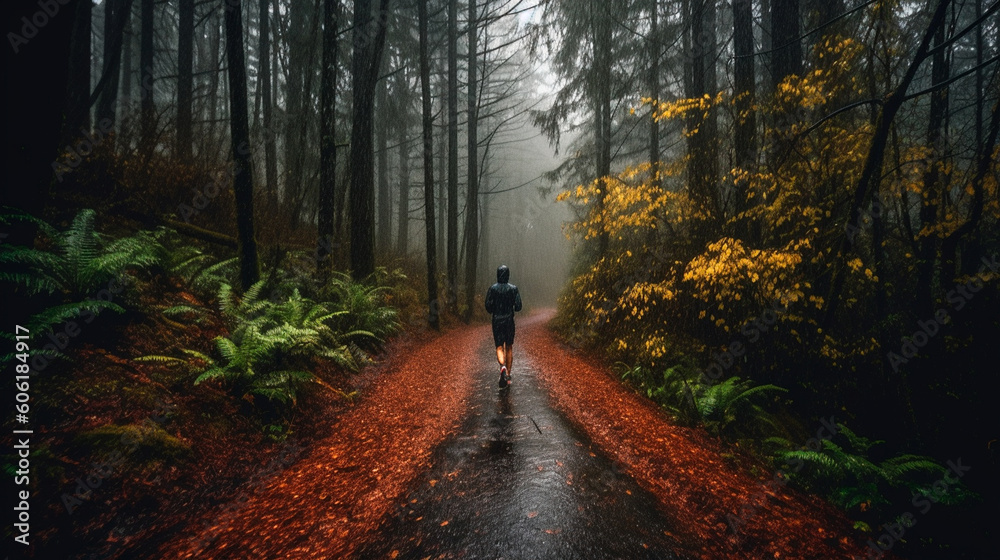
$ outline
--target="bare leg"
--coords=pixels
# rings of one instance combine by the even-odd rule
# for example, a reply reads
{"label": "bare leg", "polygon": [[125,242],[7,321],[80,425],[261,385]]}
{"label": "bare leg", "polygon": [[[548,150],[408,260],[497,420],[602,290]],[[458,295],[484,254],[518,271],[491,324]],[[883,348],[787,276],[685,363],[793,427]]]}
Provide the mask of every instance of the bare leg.
{"label": "bare leg", "polygon": [[513,357],[512,345],[506,343],[504,347],[505,363],[506,367],[509,374],[511,370]]}
{"label": "bare leg", "polygon": [[496,347],[496,352],[498,363],[501,367],[505,365],[505,345],[501,345]]}

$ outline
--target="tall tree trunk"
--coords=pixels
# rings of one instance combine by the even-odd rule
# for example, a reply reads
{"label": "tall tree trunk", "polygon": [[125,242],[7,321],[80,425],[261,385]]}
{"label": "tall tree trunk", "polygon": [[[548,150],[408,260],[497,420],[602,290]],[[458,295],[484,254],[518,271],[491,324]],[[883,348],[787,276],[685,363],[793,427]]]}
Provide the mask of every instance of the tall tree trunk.
{"label": "tall tree trunk", "polygon": [[351,237],[350,252],[353,277],[358,280],[368,278],[374,271],[374,183],[373,122],[373,103],[385,38],[388,13],[388,0],[381,0],[377,18],[372,17],[371,0],[355,0],[354,23],[354,50],[352,58],[353,115],[350,151],[351,157],[351,185],[349,195],[349,202],[351,222]]}
{"label": "tall tree trunk", "polygon": [[[317,263],[321,279],[325,282],[329,277],[333,263],[332,247],[334,236],[336,165],[336,98],[337,74],[337,28],[339,16],[339,0],[324,0],[323,20],[324,24],[323,35],[321,86],[320,175],[318,210],[318,232]],[[269,87],[264,99],[265,117],[265,127],[268,131],[268,138],[272,138],[269,129]]]}
{"label": "tall tree trunk", "polygon": [[[445,257],[447,236],[446,227],[447,184],[448,158],[447,142],[448,132],[447,119],[442,119],[442,124],[438,127],[440,135],[439,139],[440,145],[438,152],[438,164],[437,207],[441,215],[437,225],[437,253],[439,257]],[[441,75],[439,82],[440,114],[447,115],[447,78],[446,73]]]}
{"label": "tall tree trunk", "polygon": [[292,0],[289,4],[289,24],[286,38],[288,43],[287,76],[285,87],[285,115],[284,198],[287,207],[294,206],[299,198],[302,186],[301,169],[298,164],[301,150],[299,129],[302,120],[305,116],[303,111],[304,65],[307,58],[308,42],[306,15],[309,5],[308,0]]}
{"label": "tall tree trunk", "polygon": [[[488,269],[492,259],[492,230],[491,209],[492,197],[489,192],[485,192],[482,201],[482,209],[481,240],[480,261],[479,265],[481,270]],[[481,183],[488,187],[489,175],[484,171]]]}
{"label": "tall tree trunk", "polygon": [[691,4],[692,0],[681,0],[681,12],[683,23],[683,28],[681,32],[682,50],[685,55],[683,56],[682,83],[684,97],[691,98],[694,96],[694,89],[692,76],[693,70],[690,53],[692,53],[692,34],[691,29],[692,13]]}
{"label": "tall tree trunk", "polygon": [[[750,0],[734,0],[732,5],[734,26],[734,88],[736,97],[734,146],[735,160],[738,167],[749,172],[753,170],[756,159],[756,120],[754,108],[755,98],[755,70],[752,5]],[[744,212],[749,206],[746,180],[738,180],[734,195],[736,213]]]}
{"label": "tall tree trunk", "polygon": [[206,21],[210,25],[209,32],[209,64],[205,70],[209,76],[207,118],[208,122],[207,133],[202,144],[204,149],[198,153],[207,152],[217,142],[216,125],[219,119],[218,102],[219,96],[218,92],[219,86],[219,59],[220,55],[219,48],[220,41],[219,30],[219,22],[215,14]]}
{"label": "tall tree trunk", "polygon": [[240,264],[240,279],[243,290],[249,289],[260,277],[254,219],[252,153],[250,148],[246,73],[242,32],[242,21],[241,0],[226,0],[225,10],[226,55],[227,59],[230,105],[230,124],[231,146],[234,169],[234,189],[236,208],[238,250]]}
{"label": "tall tree trunk", "polygon": [[178,63],[176,140],[177,144],[175,150],[178,157],[188,161],[191,157],[192,143],[192,109],[193,75],[194,10],[194,0],[180,0],[178,9],[179,15],[178,40]]}
{"label": "tall tree trunk", "polygon": [[[976,58],[975,89],[976,95],[974,120],[977,155],[981,162],[984,158],[989,159],[993,152],[982,152],[990,146],[983,144],[984,134],[983,121],[984,101],[985,97],[983,68],[984,46],[983,24],[976,27],[975,41],[976,47]],[[973,274],[979,265],[983,250],[981,240],[978,235],[972,235],[969,239],[962,253],[960,268],[966,274]],[[983,0],[976,0],[976,16],[977,20],[983,15]],[[982,189],[981,184],[976,192],[979,202],[976,206],[981,210]]]}
{"label": "tall tree trunk", "polygon": [[[651,0],[650,11],[650,25],[649,38],[647,42],[649,51],[649,72],[648,77],[650,96],[656,103],[660,99],[660,57],[662,46],[659,30],[659,0]],[[660,139],[659,122],[654,118],[650,118],[649,160],[653,167],[653,185],[660,186],[659,172],[660,168]],[[652,109],[655,111],[655,104]]]}
{"label": "tall tree trunk", "polygon": [[478,121],[477,46],[478,18],[476,0],[468,0],[468,101],[468,133],[467,141],[468,193],[467,197],[465,234],[466,244],[465,269],[465,293],[466,299],[465,322],[471,319],[476,290],[479,242],[479,213],[478,140]]}
{"label": "tall tree trunk", "polygon": [[[259,26],[259,77],[262,103],[262,130],[265,153],[265,187],[269,206],[277,203],[277,173],[276,134],[273,123],[273,103],[271,67],[272,63],[270,50],[271,44],[269,0],[259,0]],[[324,31],[324,56],[326,56],[326,43],[328,39]],[[324,70],[327,64],[324,58]],[[334,36],[334,50],[336,45]],[[333,21],[336,22],[336,14]],[[324,88],[327,86],[324,80]]]}
{"label": "tall tree trunk", "polygon": [[[718,199],[718,175],[717,110],[713,107],[708,110],[706,116],[697,111],[689,118],[689,127],[698,131],[689,138],[688,145],[690,157],[690,167],[689,174],[692,194],[709,215],[719,220],[720,205]],[[690,28],[691,33],[692,97],[714,96],[716,92],[716,76],[715,61],[716,49],[715,26],[715,0],[692,0]]]}
{"label": "tall tree trunk", "polygon": [[[770,53],[771,93],[775,94],[779,84],[791,75],[802,76],[802,51],[800,33],[800,19],[799,0],[771,0],[770,22],[772,31],[772,49]],[[768,155],[769,164],[774,168],[779,168],[793,153],[790,131],[795,118],[794,107],[781,106],[774,114],[772,125],[774,144]],[[777,95],[773,103],[778,104]]]}
{"label": "tall tree trunk", "polygon": [[64,140],[68,142],[82,135],[82,131],[89,131],[91,126],[89,97],[91,92],[92,9],[93,3],[89,0],[82,0],[76,4],[71,37],[70,67],[66,93],[66,119],[63,132]]}
{"label": "tall tree trunk", "polygon": [[[128,17],[126,10],[126,0],[105,0],[104,7],[104,21],[103,72],[109,76],[109,81],[101,93],[96,109],[95,120],[101,128],[114,129],[116,120],[116,111],[121,69],[121,59],[122,43],[124,34],[123,19]],[[109,123],[107,127],[100,123]],[[112,137],[107,141],[113,141]]]}
{"label": "tall tree trunk", "polygon": [[772,44],[771,59],[772,89],[776,89],[778,85],[789,75],[802,75],[802,52],[800,36],[800,29],[799,0],[771,0],[771,14]]}
{"label": "tall tree trunk", "polygon": [[[761,16],[760,20],[761,36],[761,52],[766,53],[770,52],[773,45],[773,39],[771,23],[772,4],[773,0],[761,0],[760,5],[760,10]],[[773,80],[769,63],[762,63],[760,68],[762,83],[767,84],[771,84]]]}
{"label": "tall tree trunk", "polygon": [[[927,144],[931,151],[923,178],[922,197],[919,214],[922,232],[928,232],[919,238],[917,273],[917,308],[922,317],[932,316],[934,309],[933,287],[934,281],[934,272],[937,267],[938,236],[928,231],[938,222],[940,196],[941,171],[946,151],[945,122],[948,110],[948,88],[944,87],[931,94],[927,130]],[[935,86],[947,80],[950,72],[948,64],[948,50],[942,47],[946,37],[945,25],[937,29],[935,37],[935,45],[937,49],[932,59],[932,82]]]}
{"label": "tall tree trunk", "polygon": [[140,150],[147,157],[152,153],[155,133],[154,78],[154,0],[141,0],[140,73]]}
{"label": "tall tree trunk", "polygon": [[[408,129],[409,111],[410,104],[401,102],[402,111],[398,119],[399,131],[399,162],[400,174],[398,207],[396,251],[400,255],[406,255],[409,249],[409,206],[410,188],[409,147]],[[408,99],[409,95],[409,83],[405,76],[405,70],[403,70],[403,76],[400,81],[404,85],[400,86],[407,89],[401,94]]]}
{"label": "tall tree trunk", "polygon": [[447,258],[447,270],[446,303],[449,310],[455,313],[457,306],[458,257],[458,69],[457,46],[458,37],[457,22],[457,0],[448,0],[448,93],[448,161],[447,240],[446,244]]}
{"label": "tall tree trunk", "polygon": [[123,40],[121,72],[121,96],[122,114],[121,125],[118,129],[120,138],[124,140],[126,148],[130,147],[132,137],[131,116],[135,106],[132,97],[132,88],[134,80],[134,63],[133,46],[135,42],[133,20],[131,12],[131,5],[122,14],[126,19],[123,35]]}
{"label": "tall tree trunk", "polygon": [[322,16],[320,0],[316,0],[312,16],[312,24],[309,30],[304,30],[304,38],[300,39],[305,45],[303,63],[299,68],[301,73],[302,87],[300,102],[300,118],[295,120],[298,126],[296,142],[297,148],[294,154],[294,161],[291,165],[294,189],[292,199],[292,206],[290,216],[290,225],[293,231],[298,227],[301,221],[301,215],[305,201],[307,182],[305,171],[306,155],[306,148],[309,144],[309,128],[312,105],[312,88],[315,76],[316,41],[312,39],[319,35],[319,23]]}
{"label": "tall tree trunk", "polygon": [[[599,193],[597,197],[597,212],[603,214],[606,195],[606,184],[605,179],[611,172],[611,56],[611,18],[608,12],[611,8],[606,3],[591,0],[592,53],[593,63],[590,79],[594,116],[594,126],[596,158],[596,174],[599,184]],[[601,258],[606,254],[609,241],[607,230],[603,226],[598,238],[598,254]]]}
{"label": "tall tree trunk", "polygon": [[433,155],[433,121],[431,106],[430,69],[428,46],[428,21],[427,0],[418,0],[420,78],[421,86],[424,186],[425,218],[425,243],[427,256],[428,320],[431,328],[439,329],[439,306],[437,282],[437,267],[435,229]]}
{"label": "tall tree trunk", "polygon": [[390,115],[387,105],[388,97],[388,85],[387,80],[381,80],[377,87],[376,109],[378,114],[376,127],[377,161],[377,217],[376,246],[379,254],[384,254],[389,251],[391,239],[391,206],[388,169],[388,125],[391,118],[399,118],[399,115]]}

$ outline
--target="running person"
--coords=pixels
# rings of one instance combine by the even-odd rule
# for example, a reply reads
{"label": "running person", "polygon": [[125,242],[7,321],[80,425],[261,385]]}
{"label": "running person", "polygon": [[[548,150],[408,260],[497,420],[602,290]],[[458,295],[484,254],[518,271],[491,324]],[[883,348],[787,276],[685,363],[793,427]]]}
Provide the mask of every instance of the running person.
{"label": "running person", "polygon": [[505,264],[497,268],[497,282],[490,287],[485,298],[485,309],[492,314],[492,327],[496,350],[497,359],[500,366],[500,374],[499,385],[502,389],[510,383],[510,371],[512,364],[512,348],[515,331],[514,313],[522,309],[522,303],[517,287],[509,282],[510,270]]}

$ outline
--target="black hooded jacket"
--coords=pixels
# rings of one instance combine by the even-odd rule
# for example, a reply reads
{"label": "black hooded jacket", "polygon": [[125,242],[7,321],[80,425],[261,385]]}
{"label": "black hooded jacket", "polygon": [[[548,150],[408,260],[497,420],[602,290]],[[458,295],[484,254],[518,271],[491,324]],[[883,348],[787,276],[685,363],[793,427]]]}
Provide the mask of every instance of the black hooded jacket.
{"label": "black hooded jacket", "polygon": [[490,287],[485,297],[485,309],[492,314],[494,320],[513,318],[514,313],[522,309],[522,303],[517,287],[508,282],[510,273],[509,268],[505,265],[501,265],[497,270],[497,282]]}

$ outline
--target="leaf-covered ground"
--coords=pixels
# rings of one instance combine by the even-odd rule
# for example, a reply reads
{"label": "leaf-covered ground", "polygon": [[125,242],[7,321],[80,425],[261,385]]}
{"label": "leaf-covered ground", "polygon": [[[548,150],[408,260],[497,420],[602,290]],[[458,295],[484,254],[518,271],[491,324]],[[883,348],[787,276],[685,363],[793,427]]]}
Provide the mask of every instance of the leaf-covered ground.
{"label": "leaf-covered ground", "polygon": [[411,482],[429,465],[432,450],[457,428],[462,419],[472,380],[466,373],[473,355],[467,350],[489,335],[487,326],[457,330],[405,354],[395,356],[356,406],[331,419],[330,436],[315,445],[305,457],[255,488],[248,488],[242,497],[194,521],[159,550],[158,558],[234,559],[254,558],[348,558]]}
{"label": "leaf-covered ground", "polygon": [[[377,532],[379,525],[432,463],[434,449],[456,432],[465,417],[474,379],[468,373],[484,338],[489,336],[488,325],[457,329],[418,347],[391,357],[360,403],[333,419],[329,437],[315,444],[307,455],[274,476],[245,491],[243,496],[192,521],[161,547],[160,558],[348,558],[366,543],[394,538]],[[622,386],[600,362],[564,347],[544,325],[550,314],[538,314],[523,321],[518,336],[520,351],[529,353],[538,365],[555,407],[583,429],[593,442],[656,498],[663,513],[673,521],[688,552],[706,559],[739,558],[841,558],[866,557],[866,548],[853,537],[849,521],[827,504],[784,487],[765,486],[774,473],[749,474],[748,461],[733,458],[719,443],[699,430],[674,426],[658,407]],[[739,530],[734,533],[729,523],[738,518]]]}
{"label": "leaf-covered ground", "polygon": [[579,425],[598,447],[625,468],[626,472],[657,497],[667,516],[675,520],[692,548],[704,559],[812,558],[816,559],[866,557],[867,552],[853,537],[849,521],[829,504],[777,484],[768,485],[775,475],[767,470],[757,477],[748,472],[746,461],[734,457],[703,431],[675,426],[652,402],[624,388],[600,361],[568,349],[538,319],[525,326],[519,335],[525,351],[550,365],[541,369],[541,378],[548,387],[555,406]]}

